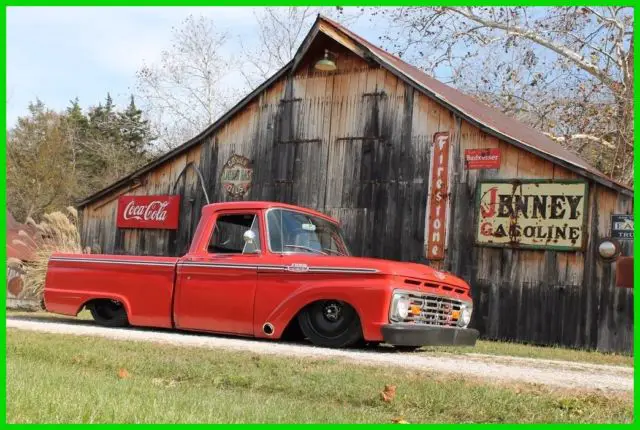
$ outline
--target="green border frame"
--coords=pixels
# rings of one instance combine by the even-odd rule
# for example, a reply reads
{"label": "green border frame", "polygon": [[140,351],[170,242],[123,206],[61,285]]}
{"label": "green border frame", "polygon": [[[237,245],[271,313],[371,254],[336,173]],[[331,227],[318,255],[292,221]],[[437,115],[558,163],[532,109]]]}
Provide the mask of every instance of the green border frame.
{"label": "green border frame", "polygon": [[[476,219],[474,223],[474,245],[483,247],[516,249],[535,250],[549,250],[571,252],[585,252],[586,246],[591,235],[586,232],[588,224],[589,215],[588,210],[588,202],[590,195],[589,182],[584,180],[567,180],[563,179],[559,180],[547,179],[510,179],[501,178],[495,179],[478,180],[476,187],[476,194],[475,205]],[[511,246],[507,244],[488,243],[478,242],[477,232],[480,220],[479,212],[481,196],[480,189],[483,184],[499,184],[512,183],[517,181],[521,184],[543,183],[548,184],[584,184],[585,188],[585,197],[583,200],[582,242],[579,248],[563,246],[547,245],[525,245]]]}
{"label": "green border frame", "polygon": [[[80,6],[84,7],[97,6],[162,6],[166,7],[179,6],[294,6],[327,6],[327,0],[174,0],[4,0],[1,15],[2,35],[5,42],[3,46],[5,53],[2,57],[2,67],[5,77],[5,84],[1,90],[6,100],[6,29],[7,7],[50,6]],[[470,5],[481,6],[503,6],[507,5],[540,6],[579,6],[622,6],[635,7],[634,2],[628,1],[604,0],[565,0],[561,2],[557,0],[445,0],[378,0],[350,0],[337,3],[343,6],[466,6]],[[583,427],[599,428],[603,426],[598,424],[505,424],[501,424],[500,428],[513,428],[525,426],[531,428],[548,427],[557,429]],[[0,309],[3,329],[0,335],[0,343],[6,354],[6,287],[2,294],[5,305]],[[2,189],[0,193],[0,201],[6,208],[6,169],[3,169],[0,178]],[[6,365],[0,367],[0,371],[5,381],[5,401],[0,402],[0,412],[6,424]],[[6,211],[0,211],[0,237],[6,244]],[[640,318],[635,311],[633,339],[635,345],[640,345],[640,329],[636,326]],[[634,70],[640,70],[640,48],[637,44],[634,48]],[[640,217],[639,200],[634,192],[633,201],[633,217]],[[457,426],[469,426],[478,427],[482,424],[452,424],[431,424],[430,426],[449,428]],[[6,167],[6,134],[0,154],[0,162]],[[135,428],[133,424],[96,424],[102,428],[115,428],[123,425],[129,428]],[[632,424],[605,424],[607,428],[628,429]],[[638,423],[635,399],[640,398],[636,390],[634,394],[634,413],[633,424]],[[637,87],[640,82],[640,73],[635,73],[634,82],[635,98],[637,98]],[[277,425],[243,424],[242,427],[269,428]],[[391,424],[367,424],[366,428],[388,428]],[[640,168],[640,161],[636,158],[634,162],[634,183],[636,178],[636,173]],[[640,309],[640,295],[632,300],[635,309]],[[0,255],[6,262],[6,246],[0,246]],[[634,32],[640,29],[634,9]],[[639,375],[634,371],[634,387],[638,386]],[[636,140],[640,139],[640,131],[635,127],[634,135]],[[634,104],[636,123],[640,109]],[[640,262],[634,262],[634,271],[640,270]],[[26,425],[12,424],[11,427],[31,427],[35,425]],[[2,120],[6,128],[6,103]],[[52,427],[52,424],[34,424],[38,427]],[[633,288],[640,286],[640,281],[637,276]],[[89,424],[75,424],[81,428],[88,428]],[[311,428],[321,428],[327,426],[311,424]],[[288,428],[296,428],[302,425],[284,425]],[[166,426],[162,424],[147,424],[153,427]],[[640,359],[634,358],[634,367],[638,363]],[[4,281],[6,285],[6,271],[3,271]],[[637,252],[635,243],[632,248]],[[347,424],[338,426],[346,428]]]}

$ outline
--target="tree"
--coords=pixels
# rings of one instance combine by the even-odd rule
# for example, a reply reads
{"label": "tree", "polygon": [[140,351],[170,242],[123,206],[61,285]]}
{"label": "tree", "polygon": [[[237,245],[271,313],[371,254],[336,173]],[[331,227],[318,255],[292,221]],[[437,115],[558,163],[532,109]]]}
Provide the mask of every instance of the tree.
{"label": "tree", "polygon": [[37,218],[46,212],[56,211],[71,205],[117,180],[149,161],[151,157],[148,150],[152,138],[147,121],[143,119],[143,112],[137,108],[133,97],[125,110],[119,111],[108,94],[105,103],[91,108],[86,115],[76,98],[64,112],[56,112],[48,108],[39,100],[29,105],[29,114],[18,119],[17,124],[7,132],[7,196],[8,208],[18,219]]}
{"label": "tree", "polygon": [[449,82],[539,129],[552,139],[581,155],[613,178],[632,184],[633,134],[633,12],[632,8],[614,7],[591,8],[585,7],[546,8],[510,7],[442,7],[438,8],[407,8],[375,11],[385,15],[393,21],[395,31],[384,38],[400,55],[411,57],[430,73],[443,76]]}
{"label": "tree", "polygon": [[319,14],[331,17],[344,23],[353,22],[358,16],[347,12],[342,8],[330,7],[267,7],[253,10],[257,28],[257,42],[252,44],[241,41],[241,51],[244,64],[240,71],[249,88],[254,88],[267,79],[291,60]]}
{"label": "tree", "polygon": [[204,17],[188,16],[178,28],[173,28],[173,40],[171,48],[162,52],[160,60],[157,64],[145,65],[137,72],[137,90],[147,112],[153,120],[162,149],[169,149],[182,143],[200,132],[213,122],[216,117],[231,107],[231,102],[237,98],[235,89],[223,86],[223,79],[237,67],[235,58],[222,52],[230,40],[228,32],[218,31],[213,21]]}
{"label": "tree", "polygon": [[120,135],[124,144],[130,152],[144,156],[147,151],[147,146],[151,140],[155,140],[151,132],[151,128],[148,120],[144,118],[142,110],[137,107],[135,103],[135,98],[131,94],[129,106],[122,112],[118,113],[118,124],[120,128]]}
{"label": "tree", "polygon": [[7,198],[8,208],[17,219],[25,219],[44,212],[56,210],[65,206],[60,202],[69,202],[77,185],[75,175],[69,173],[75,171],[76,165],[69,137],[69,125],[64,116],[49,109],[39,100],[28,106],[29,114],[17,120],[17,125],[7,132]]}
{"label": "tree", "polygon": [[92,190],[98,190],[124,176],[149,161],[151,157],[148,148],[153,138],[148,121],[144,119],[142,111],[138,109],[132,95],[128,107],[123,111],[119,111],[108,93],[105,102],[89,109],[88,114],[88,130],[77,144],[83,149],[83,172],[85,176],[82,181]]}

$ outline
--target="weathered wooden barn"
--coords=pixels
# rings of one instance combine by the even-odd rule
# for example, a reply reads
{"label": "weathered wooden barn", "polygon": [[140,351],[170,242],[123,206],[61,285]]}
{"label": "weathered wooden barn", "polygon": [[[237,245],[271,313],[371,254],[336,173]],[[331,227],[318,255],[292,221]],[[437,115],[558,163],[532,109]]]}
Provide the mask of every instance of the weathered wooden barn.
{"label": "weathered wooden barn", "polygon": [[[319,17],[293,60],[198,136],[80,203],[83,245],[105,254],[178,255],[186,252],[204,203],[237,199],[282,201],[320,210],[341,220],[353,254],[421,262],[455,273],[471,284],[475,309],[472,324],[487,338],[632,352],[633,314],[633,290],[614,287],[615,264],[599,258],[597,249],[600,239],[610,236],[611,214],[632,214],[633,190],[616,183],[539,132],[435,80],[328,19]],[[131,196],[180,195],[178,229],[117,228],[119,198]],[[335,71],[319,71],[315,65],[322,58],[336,65]],[[622,253],[631,255],[631,241],[622,241]]]}

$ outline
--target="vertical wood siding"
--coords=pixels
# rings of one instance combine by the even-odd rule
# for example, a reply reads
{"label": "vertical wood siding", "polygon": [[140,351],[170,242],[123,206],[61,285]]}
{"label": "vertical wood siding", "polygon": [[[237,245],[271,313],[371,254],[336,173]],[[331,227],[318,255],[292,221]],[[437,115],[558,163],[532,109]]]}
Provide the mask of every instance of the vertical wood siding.
{"label": "vertical wood siding", "polygon": [[[201,170],[205,187],[212,202],[229,200],[218,183],[222,167],[232,154],[244,155],[253,161],[253,186],[245,199],[281,201],[314,208],[340,219],[354,254],[427,263],[424,257],[424,237],[430,148],[434,132],[450,131],[452,158],[450,210],[446,259],[433,265],[459,275],[472,285],[475,310],[472,325],[480,329],[485,338],[596,348],[604,350],[632,351],[633,292],[613,287],[614,268],[596,257],[596,242],[608,234],[611,213],[632,213],[632,200],[593,182],[589,183],[588,245],[585,253],[474,247],[476,185],[479,180],[520,178],[577,179],[576,174],[488,135],[465,121],[383,69],[371,66],[356,56],[345,57],[343,50],[340,71],[332,74],[314,73],[306,66],[294,75],[283,77],[200,144],[141,178],[143,184],[132,190],[125,189],[87,205],[82,212],[82,236],[84,245],[103,253],[155,255],[180,255],[186,252],[206,199],[192,165]],[[181,194],[180,227],[177,231],[141,230],[120,230],[115,227],[117,195]],[[463,157],[465,148],[501,148],[502,162],[500,170],[464,170]],[[625,252],[630,255],[631,247],[625,244]]]}

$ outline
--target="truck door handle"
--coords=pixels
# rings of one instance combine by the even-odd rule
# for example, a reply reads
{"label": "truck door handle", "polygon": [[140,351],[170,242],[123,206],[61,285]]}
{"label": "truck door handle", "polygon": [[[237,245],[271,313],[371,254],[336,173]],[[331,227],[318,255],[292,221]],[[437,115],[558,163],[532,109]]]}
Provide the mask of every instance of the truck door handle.
{"label": "truck door handle", "polygon": [[226,259],[230,259],[233,255],[231,254],[229,255],[218,255],[211,257],[209,257],[209,261],[212,261]]}

